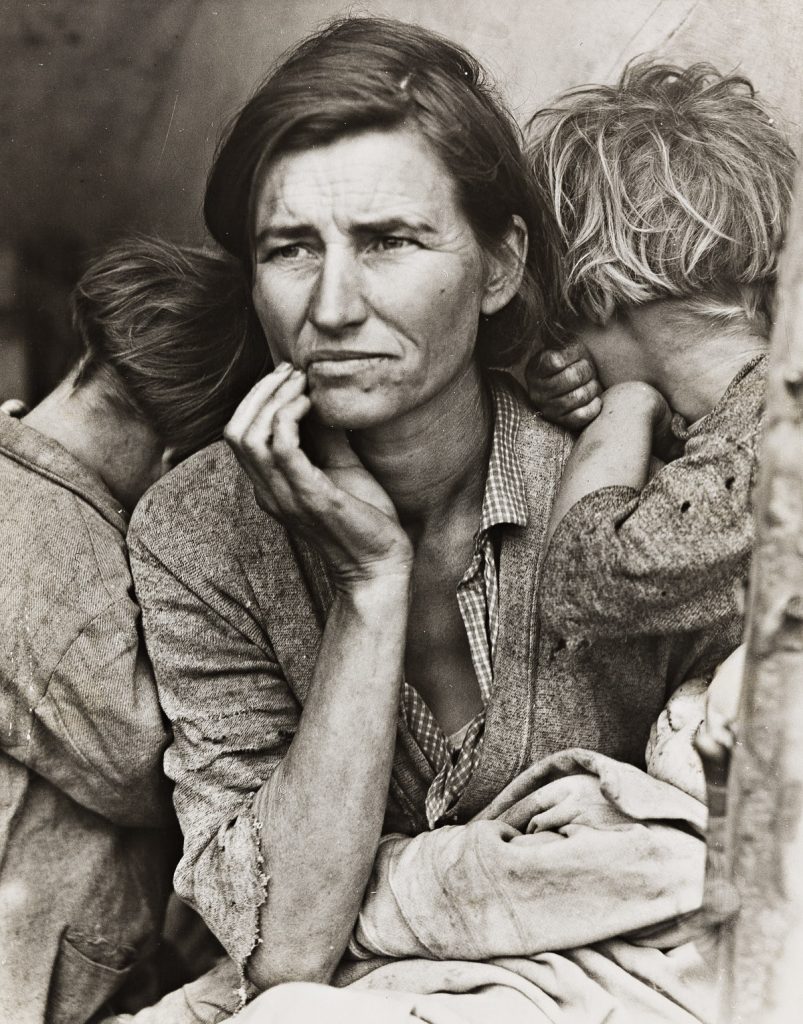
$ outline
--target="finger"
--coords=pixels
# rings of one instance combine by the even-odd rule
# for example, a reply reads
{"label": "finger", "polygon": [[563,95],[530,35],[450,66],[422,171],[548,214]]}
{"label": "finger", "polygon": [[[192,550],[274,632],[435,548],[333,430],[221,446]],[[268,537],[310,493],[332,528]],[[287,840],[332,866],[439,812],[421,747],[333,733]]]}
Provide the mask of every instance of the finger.
{"label": "finger", "polygon": [[280,476],[273,476],[270,465],[263,463],[258,466],[235,445],[231,445],[233,453],[238,462],[252,483],[255,499],[260,508],[277,518],[282,519],[282,509],[292,502],[292,495],[289,489]]}
{"label": "finger", "polygon": [[553,416],[562,416],[589,405],[593,400],[601,395],[601,386],[595,378],[561,395],[553,396],[547,404],[546,402],[543,410]]}
{"label": "finger", "polygon": [[311,424],[308,435],[315,461],[321,468],[328,469],[344,468],[361,464],[349,441],[345,430],[338,428],[330,428],[317,422]]}
{"label": "finger", "polygon": [[239,436],[253,419],[256,414],[289,377],[293,369],[290,363],[285,362],[257,382],[240,402],[226,428],[226,432],[234,436]]}
{"label": "finger", "polygon": [[543,388],[550,391],[555,396],[571,392],[584,385],[596,382],[596,371],[594,366],[590,361],[581,360],[572,363],[563,370],[543,382]]}
{"label": "finger", "polygon": [[556,831],[570,824],[576,818],[576,812],[568,801],[564,801],[532,817],[527,828],[527,833],[532,833],[548,831]]}
{"label": "finger", "polygon": [[[279,458],[274,453],[255,470],[253,462],[242,459],[241,463],[252,481],[256,500],[260,507],[284,523],[291,524],[309,525],[310,519],[308,505],[309,486],[301,493],[296,483],[290,479],[287,468],[288,462],[292,459],[292,455],[283,453]],[[295,451],[298,459],[306,461],[306,455],[297,447]]]}
{"label": "finger", "polygon": [[540,790],[528,794],[517,801],[500,816],[500,820],[524,832],[532,818],[545,810],[545,805],[540,796]]}
{"label": "finger", "polygon": [[534,374],[544,377],[548,377],[561,372],[572,364],[578,362],[587,362],[593,366],[593,360],[587,347],[581,342],[573,340],[557,348],[547,348],[542,350],[530,364]]}
{"label": "finger", "polygon": [[254,483],[253,488],[255,499],[260,508],[275,518],[280,519],[281,517],[279,504],[276,500],[274,492],[265,486],[263,482],[261,481]]}
{"label": "finger", "polygon": [[257,460],[269,460],[274,420],[279,411],[302,394],[306,385],[305,375],[299,371],[294,371],[288,379],[266,400],[264,405],[256,409],[249,423],[244,424],[238,437],[232,437],[232,431],[228,428],[223,436],[247,455]]}
{"label": "finger", "polygon": [[268,471],[271,475],[279,474],[292,496],[298,512],[303,514],[305,518],[314,517],[324,512],[342,497],[339,490],[322,470],[314,465],[300,444],[299,422],[312,406],[307,395],[301,395],[277,412],[274,418],[274,432],[271,445],[272,463]]}
{"label": "finger", "polygon": [[300,450],[300,440],[299,425],[300,421],[309,411],[312,403],[306,394],[300,394],[278,409],[273,417],[271,446],[275,464],[280,468],[282,463],[293,450]]}
{"label": "finger", "polygon": [[30,411],[27,405],[18,399],[9,399],[0,404],[0,412],[15,418],[21,418]]}
{"label": "finger", "polygon": [[598,416],[602,409],[602,400],[598,396],[589,403],[561,416],[554,417],[555,421],[565,428],[576,432],[582,430]]}

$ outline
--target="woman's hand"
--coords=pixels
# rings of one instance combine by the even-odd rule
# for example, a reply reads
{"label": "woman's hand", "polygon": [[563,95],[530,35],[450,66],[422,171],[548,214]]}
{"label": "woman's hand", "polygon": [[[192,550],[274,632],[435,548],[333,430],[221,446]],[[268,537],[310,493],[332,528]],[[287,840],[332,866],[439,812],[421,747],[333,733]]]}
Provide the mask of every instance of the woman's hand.
{"label": "woman's hand", "polygon": [[412,558],[412,549],[388,495],[365,469],[350,446],[344,432],[311,423],[307,440],[319,465],[314,465],[300,445],[299,423],[312,407],[305,392],[306,375],[285,362],[256,384],[239,405],[223,435],[253,483],[257,504],[287,526],[305,536],[320,552],[334,571],[336,583],[347,589],[354,583],[390,575],[409,574]]}
{"label": "woman's hand", "polygon": [[581,430],[597,417],[603,406],[600,399],[601,389],[593,359],[586,346],[578,341],[574,341],[559,349],[544,349],[530,360],[525,371],[530,399],[538,410],[547,419],[570,430]]}
{"label": "woman's hand", "polygon": [[573,825],[583,825],[594,828],[617,827],[631,823],[631,819],[615,806],[603,793],[601,781],[595,774],[576,774],[562,777],[548,783],[533,793],[527,802],[530,819],[526,831],[530,833],[549,831],[559,832]]}

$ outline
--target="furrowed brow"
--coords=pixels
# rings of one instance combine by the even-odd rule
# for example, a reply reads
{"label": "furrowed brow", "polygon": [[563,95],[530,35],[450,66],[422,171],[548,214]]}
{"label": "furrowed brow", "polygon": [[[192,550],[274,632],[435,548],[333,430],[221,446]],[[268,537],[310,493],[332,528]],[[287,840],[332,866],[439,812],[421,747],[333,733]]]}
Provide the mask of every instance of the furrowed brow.
{"label": "furrowed brow", "polygon": [[428,222],[422,219],[411,217],[394,216],[358,221],[354,226],[354,231],[363,234],[392,234],[402,231],[411,231],[420,235],[432,235],[435,231],[434,227]]}
{"label": "furrowed brow", "polygon": [[268,241],[273,242],[306,238],[317,234],[315,228],[310,225],[301,223],[274,223],[268,225],[257,232],[254,242],[256,247]]}

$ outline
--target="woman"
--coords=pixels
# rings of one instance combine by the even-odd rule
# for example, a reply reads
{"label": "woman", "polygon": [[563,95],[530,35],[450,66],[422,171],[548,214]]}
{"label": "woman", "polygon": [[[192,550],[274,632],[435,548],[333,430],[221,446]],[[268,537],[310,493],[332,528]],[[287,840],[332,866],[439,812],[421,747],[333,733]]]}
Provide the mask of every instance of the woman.
{"label": "woman", "polygon": [[[348,947],[383,832],[413,836],[480,813],[523,768],[543,756],[578,744],[626,761],[639,761],[668,684],[714,652],[712,637],[622,645],[555,636],[540,626],[535,606],[544,531],[570,438],[528,411],[511,382],[489,370],[526,353],[549,279],[550,243],[512,121],[484,83],[481,69],[466,52],[422,29],[394,22],[356,19],[336,23],[293,50],[240,113],[213,166],[204,209],[213,236],[241,261],[277,368],[246,397],[226,431],[231,450],[214,445],[149,493],[132,526],[132,558],[146,635],[175,739],[165,758],[186,840],[176,889],[196,906],[258,990],[291,980],[329,982]],[[656,917],[629,926],[655,924],[668,913],[664,903]],[[620,861],[619,875],[642,869]]]}

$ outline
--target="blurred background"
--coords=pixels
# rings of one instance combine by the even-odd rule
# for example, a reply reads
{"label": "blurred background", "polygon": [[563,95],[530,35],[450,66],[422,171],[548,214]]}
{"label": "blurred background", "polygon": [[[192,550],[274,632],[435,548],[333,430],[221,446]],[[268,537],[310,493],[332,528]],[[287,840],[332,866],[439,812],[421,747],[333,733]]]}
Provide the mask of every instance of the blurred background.
{"label": "blurred background", "polygon": [[586,81],[613,81],[629,57],[650,52],[684,62],[705,58],[724,70],[740,69],[777,108],[799,142],[803,105],[799,67],[803,51],[803,4],[798,0],[385,0],[350,4],[329,0],[1,0],[0,23],[0,399],[16,396],[33,403],[57,382],[76,354],[67,318],[67,296],[89,256],[130,231],[143,231],[197,244],[204,239],[201,209],[205,178],[221,130],[283,50],[334,14],[378,13],[421,23],[464,43],[487,64],[522,120],[562,89]]}

